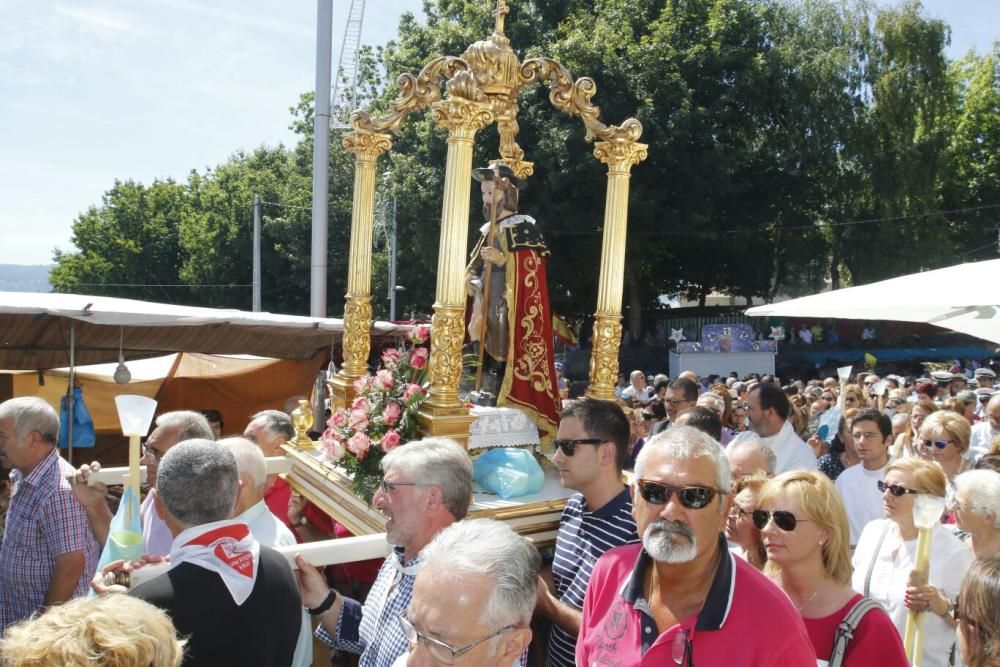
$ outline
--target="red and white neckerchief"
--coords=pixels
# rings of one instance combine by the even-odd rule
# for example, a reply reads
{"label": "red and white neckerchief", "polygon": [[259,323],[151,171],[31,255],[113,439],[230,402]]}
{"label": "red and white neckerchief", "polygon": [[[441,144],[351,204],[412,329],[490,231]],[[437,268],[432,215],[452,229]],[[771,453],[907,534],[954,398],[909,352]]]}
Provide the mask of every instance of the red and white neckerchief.
{"label": "red and white neckerchief", "polygon": [[185,562],[216,572],[221,578],[237,605],[242,605],[250,595],[254,586],[259,565],[260,545],[252,536],[246,523],[228,520],[196,526],[183,531],[174,539],[170,553],[171,569]]}

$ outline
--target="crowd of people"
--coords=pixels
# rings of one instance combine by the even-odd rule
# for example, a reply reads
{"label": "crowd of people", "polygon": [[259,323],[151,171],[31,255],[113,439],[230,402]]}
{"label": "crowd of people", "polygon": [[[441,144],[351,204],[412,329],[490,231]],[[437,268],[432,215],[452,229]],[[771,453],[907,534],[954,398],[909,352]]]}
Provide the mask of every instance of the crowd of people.
{"label": "crowd of people", "polygon": [[[437,665],[776,665],[909,665],[904,644],[908,624],[919,618],[921,665],[1000,665],[1000,395],[992,392],[993,370],[983,366],[972,378],[939,372],[929,378],[878,377],[863,371],[843,385],[834,377],[781,385],[773,376],[703,380],[689,370],[672,379],[633,372],[618,401],[566,399],[549,462],[569,495],[550,558],[502,522],[467,518],[472,494],[472,465],[467,451],[449,439],[428,438],[391,450],[381,461],[383,480],[371,503],[383,516],[392,553],[383,560],[323,570],[297,555],[294,568],[272,547],[345,534],[343,528],[265,469],[264,460],[295,434],[287,414],[270,410],[250,417],[241,437],[220,437],[201,413],[185,411],[161,414],[143,449],[149,489],[140,507],[144,561],[97,566],[100,549],[115,533],[106,487],[89,483],[98,463],[74,469],[59,456],[57,414],[41,399],[15,398],[0,404],[0,463],[12,469],[12,492],[0,557],[0,665],[312,665],[312,634],[336,653],[352,653],[361,667]],[[920,570],[914,507],[921,497],[940,498],[944,511],[930,531],[930,568]],[[166,559],[170,568],[129,589],[116,584],[118,574],[136,575]]]}

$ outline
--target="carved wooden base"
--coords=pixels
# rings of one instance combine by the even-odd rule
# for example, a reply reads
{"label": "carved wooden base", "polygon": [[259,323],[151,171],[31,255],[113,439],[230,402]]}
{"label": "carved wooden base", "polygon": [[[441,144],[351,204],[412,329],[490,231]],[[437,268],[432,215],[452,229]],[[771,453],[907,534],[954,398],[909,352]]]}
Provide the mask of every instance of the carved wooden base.
{"label": "carved wooden base", "polygon": [[327,381],[328,386],[331,394],[331,410],[334,411],[341,408],[347,408],[351,403],[355,397],[355,393],[353,387],[354,378],[344,377],[339,371],[335,376]]}

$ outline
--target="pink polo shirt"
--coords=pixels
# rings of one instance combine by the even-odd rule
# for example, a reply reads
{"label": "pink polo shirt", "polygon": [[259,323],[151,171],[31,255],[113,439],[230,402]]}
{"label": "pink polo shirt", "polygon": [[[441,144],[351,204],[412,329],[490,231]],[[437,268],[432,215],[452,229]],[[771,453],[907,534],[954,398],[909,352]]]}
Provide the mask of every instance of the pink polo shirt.
{"label": "pink polo shirt", "polygon": [[816,655],[802,620],[785,594],[763,575],[741,559],[731,556],[720,534],[719,550],[723,553],[702,611],[659,634],[643,593],[644,573],[653,561],[639,543],[611,549],[597,561],[587,589],[576,653],[577,665],[581,667],[618,667],[679,665],[686,667],[815,667]]}

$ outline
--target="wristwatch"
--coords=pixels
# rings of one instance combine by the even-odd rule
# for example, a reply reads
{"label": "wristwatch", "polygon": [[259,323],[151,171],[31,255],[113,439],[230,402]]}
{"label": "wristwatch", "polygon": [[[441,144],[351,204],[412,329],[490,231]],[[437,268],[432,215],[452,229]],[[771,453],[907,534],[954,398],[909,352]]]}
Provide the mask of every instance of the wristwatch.
{"label": "wristwatch", "polygon": [[336,600],[338,594],[335,589],[331,588],[327,596],[321,604],[314,608],[307,608],[308,613],[312,616],[315,616],[323,614],[331,608]]}

